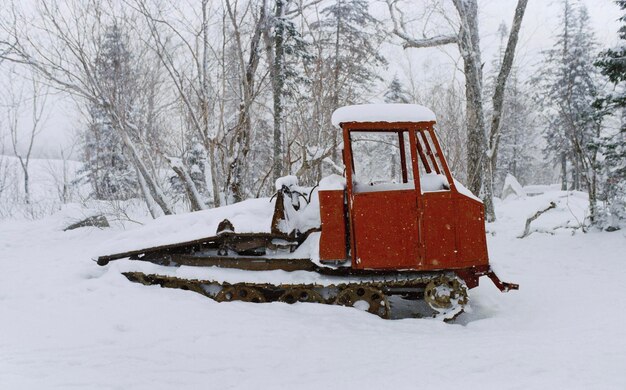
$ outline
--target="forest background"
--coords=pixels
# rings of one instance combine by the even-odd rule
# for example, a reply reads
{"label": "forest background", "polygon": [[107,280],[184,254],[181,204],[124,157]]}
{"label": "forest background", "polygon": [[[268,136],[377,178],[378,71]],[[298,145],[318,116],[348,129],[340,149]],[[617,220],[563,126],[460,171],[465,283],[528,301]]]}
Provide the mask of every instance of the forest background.
{"label": "forest background", "polygon": [[[550,12],[540,14],[535,1],[484,2],[453,0],[427,0],[415,5],[409,1],[319,0],[192,1],[164,2],[156,0],[90,1],[3,2],[0,20],[0,68],[2,84],[0,126],[0,215],[39,218],[65,203],[95,200],[113,205],[122,217],[124,202],[139,198],[153,217],[191,210],[200,210],[273,193],[275,179],[291,173],[298,176],[302,185],[313,186],[326,174],[341,173],[340,135],[330,124],[331,112],[344,105],[375,102],[419,103],[431,108],[438,116],[438,132],[453,175],[485,200],[489,219],[494,220],[493,197],[499,196],[507,174],[515,177],[522,185],[559,183],[562,189],[588,191],[591,203],[587,224],[610,229],[618,228],[625,215],[626,177],[624,142],[622,36],[617,35],[625,2],[556,1],[540,5]],[[62,168],[54,173],[57,192],[46,206],[32,201],[29,176],[31,160],[48,154],[60,159]]]}

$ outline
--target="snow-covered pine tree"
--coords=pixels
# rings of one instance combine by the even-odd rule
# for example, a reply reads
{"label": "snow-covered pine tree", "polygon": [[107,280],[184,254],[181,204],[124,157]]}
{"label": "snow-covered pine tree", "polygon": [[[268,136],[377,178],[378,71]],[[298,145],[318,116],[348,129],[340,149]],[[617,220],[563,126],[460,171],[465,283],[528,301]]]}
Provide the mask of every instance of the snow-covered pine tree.
{"label": "snow-covered pine tree", "polygon": [[330,77],[333,103],[337,106],[355,103],[363,100],[363,94],[368,92],[368,88],[381,79],[377,72],[377,68],[387,63],[384,57],[380,54],[379,47],[385,36],[380,22],[369,13],[369,3],[364,0],[337,0],[321,11],[322,20],[310,26],[313,31],[317,30],[321,32],[320,43],[327,48],[324,54]]}
{"label": "snow-covered pine tree", "polygon": [[597,139],[600,129],[600,124],[591,106],[598,94],[598,71],[593,65],[596,45],[593,33],[589,25],[589,17],[586,7],[580,3],[563,0],[562,5],[561,23],[562,29],[558,35],[554,49],[548,50],[535,83],[537,87],[536,101],[543,109],[545,138],[547,142],[546,152],[561,164],[562,189],[568,188],[579,190],[585,189],[589,192],[591,221],[595,219],[597,168]]}
{"label": "snow-covered pine tree", "polygon": [[619,225],[618,219],[626,220],[626,59],[626,0],[616,0],[617,4],[624,13],[619,19],[622,23],[619,33],[620,43],[613,48],[607,49],[601,53],[596,63],[602,74],[607,77],[613,86],[612,90],[599,98],[594,104],[600,116],[612,118],[618,126],[606,126],[607,133],[600,139],[600,145],[604,160],[606,175],[603,185],[603,197],[608,203],[606,210],[608,229],[615,230]]}
{"label": "snow-covered pine tree", "polygon": [[408,93],[404,87],[401,83],[396,75],[393,79],[384,95],[384,99],[385,103],[410,103],[411,99]]}
{"label": "snow-covered pine tree", "polygon": [[[96,199],[102,200],[127,199],[137,195],[137,180],[136,173],[126,152],[124,144],[118,133],[114,128],[106,109],[100,104],[92,103],[89,109],[89,123],[83,134],[83,149],[85,165],[83,172],[93,188],[92,196]],[[135,76],[132,65],[133,57],[127,46],[128,38],[117,24],[107,27],[100,43],[99,55],[95,60],[95,76],[107,96],[110,96],[114,104],[124,107],[124,113],[129,116],[133,115],[134,95],[133,88]]]}

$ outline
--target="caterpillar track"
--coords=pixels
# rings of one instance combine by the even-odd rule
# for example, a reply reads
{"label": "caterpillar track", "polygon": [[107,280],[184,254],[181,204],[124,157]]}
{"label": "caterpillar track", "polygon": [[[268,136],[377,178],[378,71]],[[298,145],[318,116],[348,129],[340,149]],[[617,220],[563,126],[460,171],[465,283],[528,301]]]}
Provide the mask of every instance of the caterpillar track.
{"label": "caterpillar track", "polygon": [[[338,305],[352,307],[366,311],[385,319],[394,318],[407,314],[406,305],[402,301],[427,303],[424,305],[417,305],[409,312],[418,317],[435,317],[449,322],[462,313],[468,301],[467,288],[464,282],[452,273],[407,274],[387,275],[380,277],[361,278],[353,282],[332,283],[326,284],[309,283],[281,284],[239,282],[235,283],[221,282],[210,280],[190,279],[171,276],[138,272],[124,272],[128,280],[146,285],[156,285],[166,288],[175,288],[195,292],[220,302],[242,301],[255,303],[280,302],[291,304],[299,302]],[[393,312],[396,305],[402,312]]]}

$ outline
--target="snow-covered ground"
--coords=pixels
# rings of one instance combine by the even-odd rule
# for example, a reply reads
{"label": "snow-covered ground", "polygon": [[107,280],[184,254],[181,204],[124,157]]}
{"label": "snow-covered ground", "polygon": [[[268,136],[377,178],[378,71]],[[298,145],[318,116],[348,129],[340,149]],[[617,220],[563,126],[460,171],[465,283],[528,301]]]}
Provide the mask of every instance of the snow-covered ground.
{"label": "snow-covered ground", "polygon": [[[246,389],[253,388],[300,389],[340,388],[379,389],[453,388],[516,389],[626,389],[626,334],[624,327],[626,300],[626,236],[624,231],[586,234],[556,225],[575,227],[584,215],[585,194],[552,191],[540,196],[506,200],[497,204],[498,222],[488,226],[490,257],[502,280],[520,283],[520,290],[502,295],[487,279],[470,292],[472,312],[464,313],[454,325],[428,319],[384,320],[356,309],[312,304],[278,304],[218,303],[194,293],[129,283],[114,264],[100,268],[92,260],[101,244],[120,234],[119,228],[104,229],[86,228],[63,232],[64,227],[81,213],[73,206],[39,221],[0,220],[0,389]],[[526,218],[552,201],[558,205],[532,224],[543,231],[518,240]]]}

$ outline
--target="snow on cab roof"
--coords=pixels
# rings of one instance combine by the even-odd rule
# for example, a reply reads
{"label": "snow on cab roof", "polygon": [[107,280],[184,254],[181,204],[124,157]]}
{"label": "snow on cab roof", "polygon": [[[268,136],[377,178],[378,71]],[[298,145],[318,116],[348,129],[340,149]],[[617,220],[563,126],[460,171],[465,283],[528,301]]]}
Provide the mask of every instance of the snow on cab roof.
{"label": "snow on cab roof", "polygon": [[423,106],[415,104],[362,104],[342,107],[334,111],[331,119],[332,123],[335,127],[340,127],[340,123],[353,122],[425,122],[436,121],[435,114],[429,109]]}

